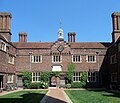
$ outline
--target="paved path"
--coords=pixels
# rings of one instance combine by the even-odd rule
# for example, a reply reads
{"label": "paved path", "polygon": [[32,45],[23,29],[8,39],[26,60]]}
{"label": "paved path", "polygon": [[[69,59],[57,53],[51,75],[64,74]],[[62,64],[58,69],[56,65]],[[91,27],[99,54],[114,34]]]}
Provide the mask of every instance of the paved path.
{"label": "paved path", "polygon": [[68,96],[66,94],[63,89],[55,88],[57,89],[49,89],[48,93],[46,95],[42,100],[40,103],[72,103]]}

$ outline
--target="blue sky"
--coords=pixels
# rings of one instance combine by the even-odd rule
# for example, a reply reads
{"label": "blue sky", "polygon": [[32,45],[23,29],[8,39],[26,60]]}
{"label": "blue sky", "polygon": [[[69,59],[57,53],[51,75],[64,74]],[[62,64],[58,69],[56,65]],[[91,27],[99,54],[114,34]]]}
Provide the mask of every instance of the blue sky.
{"label": "blue sky", "polygon": [[62,21],[62,27],[64,31],[64,38],[67,42],[67,33],[70,32],[76,32],[76,41],[79,42],[111,42],[112,24],[111,14],[114,12],[120,12],[120,0],[0,0],[0,11],[3,12],[11,12],[12,16],[11,28],[12,36],[12,41],[18,41],[18,33],[21,32],[27,32],[28,36],[28,41],[31,42],[40,42],[38,41],[45,42],[53,42],[57,40],[58,36],[57,31],[58,33],[60,18]]}

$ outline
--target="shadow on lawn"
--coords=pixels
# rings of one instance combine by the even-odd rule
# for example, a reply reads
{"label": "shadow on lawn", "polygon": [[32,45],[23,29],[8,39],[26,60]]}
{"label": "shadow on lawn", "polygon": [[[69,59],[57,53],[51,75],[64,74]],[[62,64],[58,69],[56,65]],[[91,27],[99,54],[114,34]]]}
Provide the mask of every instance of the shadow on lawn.
{"label": "shadow on lawn", "polygon": [[88,89],[88,91],[101,92],[102,95],[108,97],[115,97],[120,98],[120,91],[116,90],[103,89]]}
{"label": "shadow on lawn", "polygon": [[[40,103],[40,102],[45,95],[45,94],[40,93],[42,94],[36,93],[29,93],[21,95],[20,94],[20,98],[9,98],[11,97],[5,98],[0,98],[0,103]],[[45,103],[67,103],[63,101],[49,96],[47,96],[47,99]],[[48,99],[49,97],[49,101]],[[36,98],[38,99],[35,99]]]}

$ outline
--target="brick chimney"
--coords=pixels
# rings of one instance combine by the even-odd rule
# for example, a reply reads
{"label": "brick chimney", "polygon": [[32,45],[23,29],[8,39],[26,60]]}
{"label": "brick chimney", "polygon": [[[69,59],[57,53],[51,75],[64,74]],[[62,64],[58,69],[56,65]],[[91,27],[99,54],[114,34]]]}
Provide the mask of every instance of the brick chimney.
{"label": "brick chimney", "polygon": [[68,35],[68,42],[76,42],[76,33],[74,32],[69,32]]}
{"label": "brick chimney", "polygon": [[9,13],[4,12],[0,12],[0,34],[4,36],[5,37],[7,41],[11,41],[11,34],[10,30],[11,20],[12,16],[11,13],[7,12]]}
{"label": "brick chimney", "polygon": [[20,32],[19,35],[19,42],[27,42],[27,33],[23,32]]}
{"label": "brick chimney", "polygon": [[113,43],[117,41],[120,36],[120,12],[116,12],[112,13],[112,18],[113,28],[112,37],[112,41]]}

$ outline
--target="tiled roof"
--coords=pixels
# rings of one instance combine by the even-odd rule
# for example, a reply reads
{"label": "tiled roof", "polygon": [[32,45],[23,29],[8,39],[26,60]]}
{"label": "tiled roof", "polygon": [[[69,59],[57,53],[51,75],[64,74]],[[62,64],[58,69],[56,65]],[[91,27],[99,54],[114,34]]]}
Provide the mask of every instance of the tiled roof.
{"label": "tiled roof", "polygon": [[104,42],[106,43],[98,42],[79,42],[77,43],[70,43],[72,49],[73,48],[92,48],[90,49],[95,48],[97,49],[98,48],[106,48],[110,46],[112,44],[110,43]]}
{"label": "tiled roof", "polygon": [[[21,48],[25,49],[26,47],[26,49],[33,48],[48,48],[48,49],[52,47],[50,46],[52,46],[54,42],[25,42],[27,43],[14,42],[13,45],[17,48]],[[106,43],[108,42],[103,43],[99,42],[78,42],[74,43],[70,43],[70,47],[73,48],[92,48],[90,49],[95,48],[97,49],[98,48],[106,48],[110,46],[112,44],[110,43]]]}
{"label": "tiled roof", "polygon": [[17,48],[28,48],[26,49],[35,48],[48,48],[48,49],[52,47],[50,46],[54,43],[52,42],[29,42],[23,43],[17,42],[13,42],[13,45]]}

